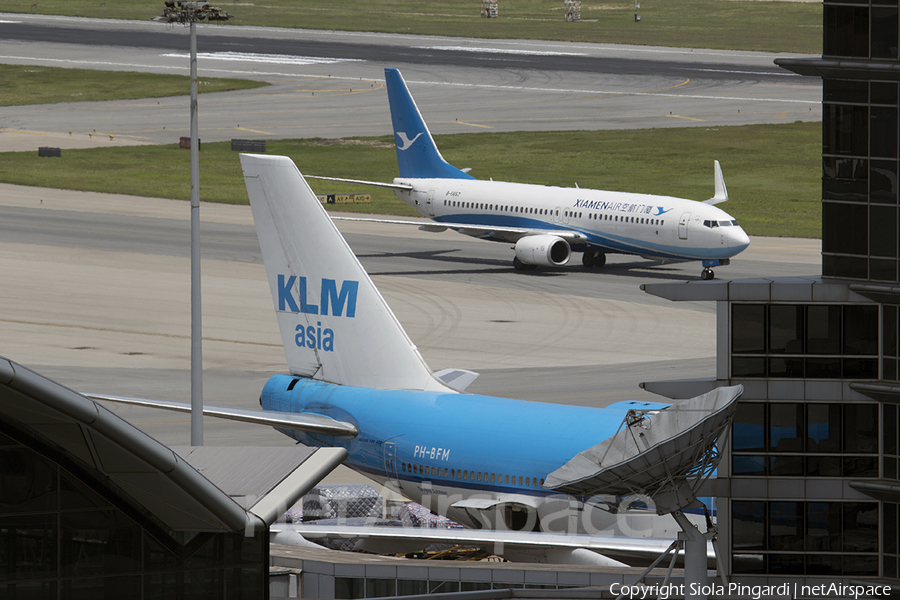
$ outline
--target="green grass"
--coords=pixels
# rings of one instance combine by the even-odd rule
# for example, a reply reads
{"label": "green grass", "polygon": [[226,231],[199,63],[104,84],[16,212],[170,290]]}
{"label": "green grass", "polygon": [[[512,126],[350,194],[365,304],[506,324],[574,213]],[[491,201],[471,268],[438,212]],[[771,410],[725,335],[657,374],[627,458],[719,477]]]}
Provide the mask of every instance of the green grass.
{"label": "green grass", "polygon": [[[499,18],[481,19],[478,0],[437,0],[415,3],[405,0],[309,0],[265,0],[251,3],[221,1],[213,4],[236,16],[234,24],[333,30],[362,31],[511,39],[527,39],[783,52],[821,53],[823,13],[821,2],[791,2],[724,0],[642,0],[639,12],[642,21],[635,23],[633,0],[582,0],[582,22],[565,23],[562,0],[499,0]],[[2,11],[145,20],[162,13],[163,1],[37,0],[4,0]]]}
{"label": "green grass", "polygon": [[[190,77],[184,76],[113,71],[100,71],[39,66],[5,65],[0,64],[0,79],[3,83],[3,92],[0,96],[0,106],[9,106],[79,101],[116,100],[188,95],[190,91]],[[240,79],[202,78],[198,80],[198,92],[214,92],[263,87],[268,83]]]}
{"label": "green grass", "polygon": [[[726,127],[591,131],[480,133],[435,136],[444,157],[457,167],[471,167],[476,178],[626,191],[668,195],[703,200],[713,195],[713,159],[721,161],[731,200],[721,207],[736,217],[751,235],[819,237],[821,230],[820,164],[821,123],[799,123]],[[39,158],[35,152],[0,152],[0,180],[5,183],[161,197],[190,199],[189,152],[172,145],[63,150],[61,158]],[[397,175],[395,151],[390,137],[335,140],[268,140],[267,153],[291,156],[303,173],[389,182]],[[200,157],[201,176],[200,195],[202,201],[248,203],[237,155],[227,143],[204,143]],[[416,214],[389,191],[362,186],[310,180],[316,193],[372,193],[373,203],[338,208],[384,214],[412,215]]]}

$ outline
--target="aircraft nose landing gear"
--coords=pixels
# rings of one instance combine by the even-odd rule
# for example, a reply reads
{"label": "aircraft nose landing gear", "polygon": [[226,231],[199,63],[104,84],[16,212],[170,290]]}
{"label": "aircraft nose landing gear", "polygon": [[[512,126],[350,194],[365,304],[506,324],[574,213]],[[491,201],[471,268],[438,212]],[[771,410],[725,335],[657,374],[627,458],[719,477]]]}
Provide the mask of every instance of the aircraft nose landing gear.
{"label": "aircraft nose landing gear", "polygon": [[702,261],[702,265],[704,268],[700,276],[702,280],[707,281],[715,278],[715,274],[711,267],[730,265],[730,259],[708,259]]}

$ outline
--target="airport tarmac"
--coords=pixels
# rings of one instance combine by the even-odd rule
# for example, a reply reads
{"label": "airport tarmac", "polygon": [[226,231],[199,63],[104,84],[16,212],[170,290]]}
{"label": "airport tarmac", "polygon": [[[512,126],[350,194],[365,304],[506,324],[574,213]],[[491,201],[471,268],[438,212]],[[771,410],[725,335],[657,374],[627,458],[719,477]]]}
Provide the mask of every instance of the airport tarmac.
{"label": "airport tarmac", "polygon": [[[637,387],[640,381],[715,376],[715,306],[711,303],[673,303],[640,292],[641,282],[697,280],[701,266],[695,262],[662,264],[628,256],[613,256],[601,271],[584,271],[576,254],[573,266],[525,272],[513,271],[509,246],[476,240],[454,233],[425,233],[413,227],[344,221],[338,225],[431,368],[461,367],[482,373],[469,391],[523,399],[596,406],[627,399],[657,399]],[[183,201],[0,185],[0,265],[5,281],[0,290],[3,329],[1,354],[77,390],[188,401],[190,397],[189,204]],[[285,371],[285,363],[249,207],[203,203],[201,210],[204,380],[205,403],[254,408],[264,381],[272,374]],[[716,272],[719,279],[820,274],[819,240],[753,237],[750,248]],[[110,405],[111,409],[166,445],[188,445],[191,423],[187,415]],[[205,418],[204,440],[207,445],[285,445],[293,442],[270,428]]]}

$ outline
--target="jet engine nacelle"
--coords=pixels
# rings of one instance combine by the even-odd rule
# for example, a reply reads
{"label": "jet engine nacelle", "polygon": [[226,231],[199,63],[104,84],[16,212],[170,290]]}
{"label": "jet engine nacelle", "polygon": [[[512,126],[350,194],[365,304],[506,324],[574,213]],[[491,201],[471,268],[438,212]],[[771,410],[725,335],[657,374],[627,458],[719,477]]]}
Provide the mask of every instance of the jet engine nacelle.
{"label": "jet engine nacelle", "polygon": [[534,235],[524,237],[518,240],[515,246],[515,255],[518,260],[527,265],[550,266],[561,266],[567,263],[571,255],[571,249],[567,241],[554,235]]}

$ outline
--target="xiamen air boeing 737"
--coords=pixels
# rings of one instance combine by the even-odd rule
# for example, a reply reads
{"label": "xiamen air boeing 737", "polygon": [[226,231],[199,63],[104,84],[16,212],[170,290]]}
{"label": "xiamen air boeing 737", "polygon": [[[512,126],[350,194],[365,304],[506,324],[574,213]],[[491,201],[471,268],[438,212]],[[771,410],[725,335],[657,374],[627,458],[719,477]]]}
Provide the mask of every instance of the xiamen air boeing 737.
{"label": "xiamen air boeing 737", "polygon": [[[629,507],[632,500],[577,498],[550,488],[548,478],[576,456],[615,435],[631,410],[642,413],[647,432],[657,413],[667,413],[668,403],[620,402],[603,409],[525,401],[461,393],[476,374],[461,369],[432,372],[292,161],[284,156],[241,155],[241,161],[288,366],[288,374],[271,376],[261,392],[261,412],[205,406],[207,415],[268,424],[305,445],[341,447],[349,453],[344,464],[403,495],[471,528],[619,534],[627,527],[615,509]],[[672,539],[677,529],[674,520],[643,512],[641,534]],[[92,395],[99,399],[148,404],[176,410],[189,410],[189,405]],[[738,388],[725,388],[729,403],[741,393]],[[706,414],[705,404],[693,412]]]}
{"label": "xiamen air boeing 737", "polygon": [[477,238],[512,244],[515,252],[513,263],[516,269],[566,265],[573,251],[583,253],[582,261],[585,267],[603,267],[608,253],[630,254],[653,259],[702,260],[701,279],[713,279],[712,267],[729,264],[730,259],[749,246],[749,238],[733,217],[713,205],[729,199],[719,162],[714,162],[715,196],[703,202],[666,196],[479,180],[446,162],[440,153],[398,69],[385,69],[385,74],[400,175],[391,183],[385,183],[326,177],[316,178],[387,187],[424,217],[434,220],[436,224],[420,227],[429,231],[452,229]]}

